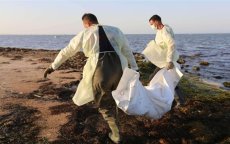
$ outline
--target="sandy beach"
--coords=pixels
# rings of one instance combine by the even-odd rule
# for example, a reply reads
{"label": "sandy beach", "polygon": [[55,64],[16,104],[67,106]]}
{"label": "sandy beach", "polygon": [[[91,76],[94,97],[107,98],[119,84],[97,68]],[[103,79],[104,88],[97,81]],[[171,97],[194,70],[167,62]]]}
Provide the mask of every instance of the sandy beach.
{"label": "sandy beach", "polygon": [[[1,81],[0,86],[0,143],[86,143],[93,144],[112,143],[107,136],[109,129],[98,112],[89,104],[79,107],[73,104],[71,98],[75,92],[82,75],[82,70],[86,60],[82,52],[78,52],[76,55],[66,62],[57,70],[45,79],[43,77],[43,72],[53,61],[59,51],[12,48],[0,48],[0,77]],[[131,144],[136,143],[140,144],[155,143],[165,144],[178,143],[230,143],[230,91],[221,89],[216,86],[207,84],[200,81],[199,77],[186,74],[179,84],[185,99],[185,104],[180,106],[176,106],[162,118],[158,120],[153,120],[145,117],[137,116],[129,116],[119,110],[119,123],[124,144]],[[144,85],[148,83],[147,79],[150,73],[154,70],[154,66],[143,61],[143,57],[139,54],[135,54],[136,59],[140,68],[141,79]]]}

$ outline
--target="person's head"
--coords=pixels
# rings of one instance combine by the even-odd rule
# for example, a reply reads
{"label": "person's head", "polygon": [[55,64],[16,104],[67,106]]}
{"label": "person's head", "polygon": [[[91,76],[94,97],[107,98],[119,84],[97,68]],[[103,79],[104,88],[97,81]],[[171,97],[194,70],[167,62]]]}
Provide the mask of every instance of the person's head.
{"label": "person's head", "polygon": [[97,17],[93,14],[89,13],[85,13],[82,17],[83,24],[85,28],[87,28],[93,25],[94,24],[98,24],[98,22]]}
{"label": "person's head", "polygon": [[162,25],[161,17],[158,15],[153,15],[149,20],[149,22],[152,28],[153,27],[155,29],[160,29],[160,28],[163,24]]}

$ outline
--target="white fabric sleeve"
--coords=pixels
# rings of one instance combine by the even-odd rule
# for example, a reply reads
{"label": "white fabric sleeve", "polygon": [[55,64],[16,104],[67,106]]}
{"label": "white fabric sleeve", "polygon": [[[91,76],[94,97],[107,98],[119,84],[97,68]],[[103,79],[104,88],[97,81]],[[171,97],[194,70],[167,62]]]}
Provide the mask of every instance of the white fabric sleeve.
{"label": "white fabric sleeve", "polygon": [[69,58],[76,54],[76,52],[78,52],[82,47],[83,31],[81,32],[72,39],[71,40],[69,44],[63,49],[61,50],[57,56],[54,61],[51,65],[54,70],[55,70],[63,63]]}
{"label": "white fabric sleeve", "polygon": [[130,48],[128,41],[124,34],[119,30],[120,32],[119,39],[120,39],[119,43],[121,44],[121,51],[123,55],[127,58],[128,62],[130,65],[131,69],[136,70],[138,70],[138,67],[134,56],[131,49]]}
{"label": "white fabric sleeve", "polygon": [[168,51],[167,49],[167,54],[166,61],[168,62],[172,62],[173,60],[173,59],[175,52],[175,41],[172,33],[171,33],[167,30],[166,29],[163,33],[162,37],[164,42],[166,43],[167,47]]}

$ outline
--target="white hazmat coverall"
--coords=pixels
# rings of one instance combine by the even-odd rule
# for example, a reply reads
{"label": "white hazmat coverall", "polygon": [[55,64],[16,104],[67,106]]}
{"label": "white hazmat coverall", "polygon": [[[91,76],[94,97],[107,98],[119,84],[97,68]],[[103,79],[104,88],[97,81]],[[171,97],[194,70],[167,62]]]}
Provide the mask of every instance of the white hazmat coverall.
{"label": "white hazmat coverall", "polygon": [[[70,57],[74,55],[82,48],[84,54],[88,58],[83,70],[83,77],[79,84],[76,92],[73,98],[73,102],[77,105],[80,106],[94,100],[94,96],[92,84],[92,80],[97,64],[99,56],[99,45],[98,26],[100,26],[96,24],[82,31],[72,39],[68,45],[68,46],[61,50],[51,66],[54,70],[56,69],[64,62]],[[104,26],[103,24],[103,28],[110,42],[120,59],[121,64],[123,71],[127,66],[128,68],[128,63],[130,64],[131,68],[131,69],[136,70],[138,69],[136,62],[127,40],[124,35],[118,28],[110,26]]]}
{"label": "white hazmat coverall", "polygon": [[[176,61],[178,60],[179,56],[175,48],[174,35],[172,30],[169,26],[165,25],[163,29],[157,31],[156,38],[149,43],[142,53],[144,54],[149,61],[158,67],[162,69],[156,73],[156,74],[151,80],[148,86],[143,86],[139,79],[139,73],[128,68],[125,69],[121,79],[116,90],[113,91],[112,94],[116,102],[118,107],[128,114],[133,115],[144,115],[150,117],[154,119],[159,119],[167,112],[171,109],[172,103],[174,99],[174,92],[176,86],[183,74],[180,71],[180,66]],[[175,68],[168,70],[165,68],[168,62],[173,62]]]}
{"label": "white hazmat coverall", "polygon": [[147,59],[158,67],[161,68],[166,67],[166,66],[168,62],[172,62],[175,64],[178,59],[179,59],[179,55],[175,47],[175,45],[174,34],[172,30],[168,25],[164,25],[164,26],[161,30],[157,30],[155,40],[150,41],[149,43],[142,53],[146,56]]}

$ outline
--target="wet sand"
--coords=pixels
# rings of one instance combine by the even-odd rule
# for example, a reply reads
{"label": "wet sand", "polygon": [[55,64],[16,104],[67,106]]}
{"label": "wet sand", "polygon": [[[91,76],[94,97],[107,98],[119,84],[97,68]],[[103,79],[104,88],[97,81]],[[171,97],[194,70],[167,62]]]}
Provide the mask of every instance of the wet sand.
{"label": "wet sand", "polygon": [[[43,78],[43,71],[47,68],[57,55],[58,51],[39,50],[4,48],[0,48],[0,77],[1,81],[0,86],[0,143],[84,143],[95,144],[112,143],[107,136],[109,129],[98,112],[89,104],[79,107],[73,104],[71,99],[76,90],[78,84],[81,79],[82,70],[86,59],[80,51],[46,79]],[[222,90],[214,86],[205,84],[200,81],[198,77],[189,75],[185,75],[179,85],[181,88],[186,101],[184,105],[175,107],[162,118],[158,120],[153,120],[145,117],[137,116],[128,116],[119,110],[119,122],[123,143],[128,144],[139,143],[137,144],[158,143],[164,144],[169,143],[226,143],[230,142],[230,91]],[[135,56],[139,64],[142,83],[147,84],[147,78],[154,68],[150,63],[143,63],[140,55],[136,54]]]}

